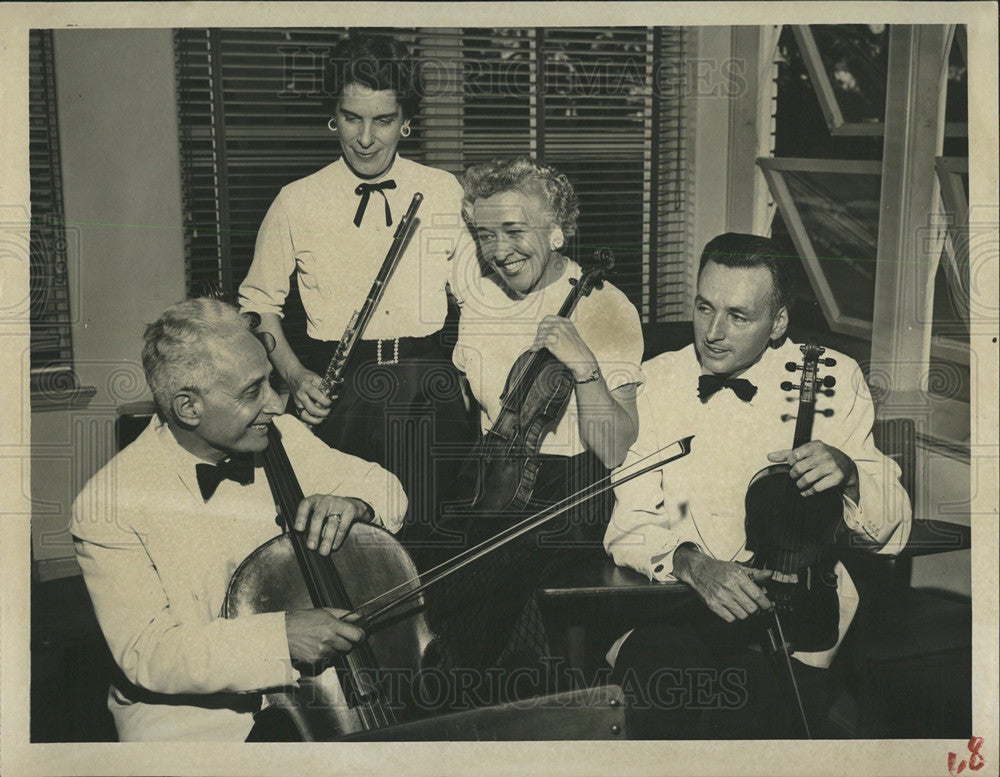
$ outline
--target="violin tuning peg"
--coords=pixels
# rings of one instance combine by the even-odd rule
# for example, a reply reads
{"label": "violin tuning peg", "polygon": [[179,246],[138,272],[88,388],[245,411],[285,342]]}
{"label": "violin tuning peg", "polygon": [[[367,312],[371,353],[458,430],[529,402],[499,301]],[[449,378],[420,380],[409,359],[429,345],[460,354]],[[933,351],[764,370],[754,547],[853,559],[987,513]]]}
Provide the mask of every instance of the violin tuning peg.
{"label": "violin tuning peg", "polygon": [[578,279],[572,277],[568,279],[569,284],[572,286],[576,286],[578,281]]}
{"label": "violin tuning peg", "polygon": [[780,388],[785,391],[790,391],[794,389],[794,384],[789,381],[784,381],[780,384]]}
{"label": "violin tuning peg", "polygon": [[829,375],[823,376],[823,385],[828,388],[831,388],[836,385],[836,377]]}
{"label": "violin tuning peg", "polygon": [[834,414],[834,410],[829,408],[817,411],[820,414],[826,417],[832,417]]}
{"label": "violin tuning peg", "polygon": [[790,361],[785,363],[785,369],[790,372],[794,372],[799,369],[799,365],[795,362]]}
{"label": "violin tuning peg", "polygon": [[835,366],[837,362],[836,363],[836,359],[832,358],[826,358],[822,360],[825,365],[825,366],[830,367]]}
{"label": "violin tuning peg", "polygon": [[787,413],[783,413],[785,414],[781,414],[780,418],[782,422],[786,422],[790,420],[792,420],[796,417],[794,415]]}

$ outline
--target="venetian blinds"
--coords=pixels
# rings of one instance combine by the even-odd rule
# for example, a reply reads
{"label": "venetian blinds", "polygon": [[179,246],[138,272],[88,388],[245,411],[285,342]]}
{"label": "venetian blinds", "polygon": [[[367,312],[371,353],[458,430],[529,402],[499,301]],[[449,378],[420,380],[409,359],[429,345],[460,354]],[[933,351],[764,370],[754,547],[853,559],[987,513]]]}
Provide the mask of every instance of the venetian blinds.
{"label": "venetian blinds", "polygon": [[[431,28],[383,30],[406,42],[422,63],[426,94],[410,136],[399,144],[401,155],[460,175],[469,164],[500,156],[522,154],[538,155],[568,175],[581,199],[580,231],[568,250],[586,263],[597,246],[611,246],[618,260],[614,282],[631,298],[647,321],[663,309],[663,261],[680,261],[671,241],[683,241],[683,229],[674,215],[662,216],[655,203],[670,202],[673,214],[682,213],[683,158],[680,99],[664,100],[652,86],[651,73],[659,60],[680,56],[680,32],[671,28]],[[329,164],[339,156],[339,145],[325,125],[330,114],[329,86],[323,76],[332,44],[346,32],[342,29],[271,30],[187,29],[175,32],[181,145],[188,240],[188,291],[199,294],[211,280],[231,291],[243,278],[251,261],[256,230],[280,186]]]}
{"label": "venetian blinds", "polygon": [[29,35],[29,160],[31,216],[30,237],[30,326],[31,388],[49,395],[76,388],[76,377],[72,370],[72,351],[67,263],[69,247],[63,221],[62,192],[51,30],[30,30]]}

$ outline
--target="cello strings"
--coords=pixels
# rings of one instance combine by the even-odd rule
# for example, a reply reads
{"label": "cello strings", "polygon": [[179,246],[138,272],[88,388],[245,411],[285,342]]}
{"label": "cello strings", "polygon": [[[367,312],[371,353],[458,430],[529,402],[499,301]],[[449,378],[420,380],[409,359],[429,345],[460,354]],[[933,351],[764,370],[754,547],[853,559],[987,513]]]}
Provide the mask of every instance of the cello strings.
{"label": "cello strings", "polygon": [[[340,658],[353,681],[353,685],[360,701],[363,696],[365,702],[355,705],[353,709],[366,729],[391,725],[397,721],[393,711],[382,703],[381,695],[376,693],[373,701],[369,701],[368,687],[362,688],[359,678],[363,678],[362,658],[369,666],[377,666],[369,645],[365,642],[356,653],[352,652]],[[264,453],[265,471],[269,479],[273,478],[281,503],[279,510],[284,506],[299,505],[304,498],[285,450],[280,441],[280,434],[272,422],[268,432],[269,444]],[[293,530],[294,515],[284,515],[283,520],[291,541],[301,547],[303,563],[299,565],[307,584],[321,601],[313,601],[314,605],[321,606],[322,601],[346,601],[346,591],[339,595],[333,590],[338,579],[322,574],[319,565],[320,561],[302,543],[301,535]],[[333,560],[327,559],[331,566]],[[332,567],[330,572],[337,573]]]}
{"label": "cello strings", "polygon": [[[628,467],[634,467],[675,447],[676,452],[638,470],[621,477],[621,472],[613,473],[502,531],[493,537],[456,555],[452,558],[432,568],[425,573],[423,583],[420,575],[380,594],[354,611],[362,615],[367,626],[387,612],[414,598],[428,588],[488,553],[569,510],[604,492],[660,467],[690,452],[690,441],[694,437],[690,436],[674,442],[634,462]],[[363,609],[415,582],[419,583],[368,616],[363,615]],[[610,482],[615,474],[620,476],[615,482]]]}

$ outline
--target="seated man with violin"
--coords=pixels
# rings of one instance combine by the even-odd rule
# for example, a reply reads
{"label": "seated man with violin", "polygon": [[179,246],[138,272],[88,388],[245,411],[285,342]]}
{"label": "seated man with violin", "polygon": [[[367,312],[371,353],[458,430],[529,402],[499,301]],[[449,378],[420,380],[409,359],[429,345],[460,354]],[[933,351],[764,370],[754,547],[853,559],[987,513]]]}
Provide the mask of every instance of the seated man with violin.
{"label": "seated man with violin", "polygon": [[834,544],[847,543],[882,553],[898,553],[908,538],[911,509],[895,463],[878,451],[872,440],[873,404],[861,370],[852,359],[833,351],[799,346],[786,340],[792,294],[788,263],[774,240],[729,232],[710,241],[701,256],[694,307],[694,345],[656,357],[643,365],[646,381],[639,403],[640,433],[626,464],[639,460],[682,435],[694,434],[690,455],[616,488],[616,506],[605,535],[605,547],[616,562],[660,581],[682,580],[698,597],[656,623],[639,624],[608,651],[617,679],[634,697],[631,735],[654,738],[785,738],[817,734],[832,687],[826,671],[857,610],[858,594],[844,567],[831,552]]}
{"label": "seated man with violin", "polygon": [[121,741],[243,741],[251,731],[262,699],[260,690],[291,684],[299,675],[292,662],[317,663],[349,650],[366,636],[344,611],[321,608],[247,615],[229,619],[220,617],[233,571],[254,550],[281,532],[275,520],[275,500],[261,461],[275,427],[305,497],[294,517],[295,528],[306,532],[306,544],[324,554],[341,545],[354,521],[372,522],[396,532],[408,504],[396,477],[376,465],[329,448],[294,417],[282,414],[285,406],[268,383],[271,369],[265,348],[236,309],[218,300],[196,299],[174,305],[146,329],[142,360],[157,412],[146,430],[89,481],[73,505],[72,527],[78,558],[101,627],[120,672],[107,698]]}

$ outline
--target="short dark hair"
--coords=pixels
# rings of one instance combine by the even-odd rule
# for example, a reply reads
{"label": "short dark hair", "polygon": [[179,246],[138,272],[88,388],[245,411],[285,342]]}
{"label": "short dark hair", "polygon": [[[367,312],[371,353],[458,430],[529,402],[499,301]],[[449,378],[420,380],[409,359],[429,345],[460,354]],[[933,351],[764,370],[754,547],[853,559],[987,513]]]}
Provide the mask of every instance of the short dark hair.
{"label": "short dark hair", "polygon": [[376,91],[393,91],[406,119],[412,118],[418,111],[422,93],[419,65],[411,56],[407,46],[391,36],[352,32],[334,46],[330,58],[330,71],[332,95],[335,107],[347,85],[357,83]]}
{"label": "short dark hair", "polygon": [[751,234],[729,232],[715,237],[705,246],[700,259],[698,274],[699,278],[706,264],[710,261],[726,267],[743,268],[763,267],[769,271],[772,279],[771,305],[775,312],[783,307],[790,311],[794,297],[794,280],[791,274],[789,264],[795,257],[787,255],[773,239]]}

